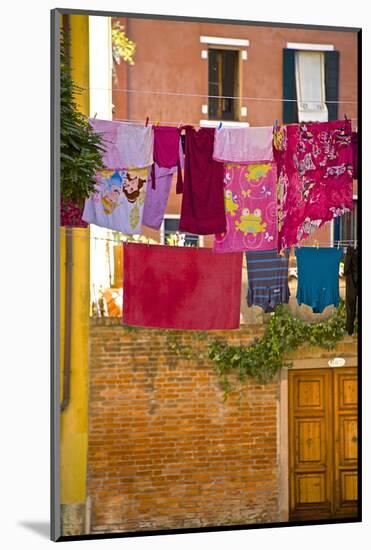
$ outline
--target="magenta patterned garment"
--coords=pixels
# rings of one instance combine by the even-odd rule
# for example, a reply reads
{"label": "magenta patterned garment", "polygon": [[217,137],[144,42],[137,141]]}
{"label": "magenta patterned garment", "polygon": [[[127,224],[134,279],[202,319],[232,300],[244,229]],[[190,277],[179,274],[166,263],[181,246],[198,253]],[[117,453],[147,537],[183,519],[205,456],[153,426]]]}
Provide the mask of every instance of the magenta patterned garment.
{"label": "magenta patterned garment", "polygon": [[353,174],[351,136],[351,122],[347,120],[337,121],[294,124],[276,128],[273,135],[274,152],[278,167],[277,200],[278,251],[290,246],[308,237],[326,222],[351,210],[353,206],[352,191]]}
{"label": "magenta patterned garment", "polygon": [[78,205],[72,201],[66,201],[61,197],[60,206],[60,226],[79,227],[85,228],[89,225],[84,221],[82,219],[83,208]]}
{"label": "magenta patterned garment", "polygon": [[252,250],[268,250],[277,247],[276,192],[277,166],[275,162],[266,162],[257,164],[245,164],[225,163],[224,168],[224,185],[225,207],[227,227],[226,232],[215,235],[214,246],[214,252],[228,252]]}

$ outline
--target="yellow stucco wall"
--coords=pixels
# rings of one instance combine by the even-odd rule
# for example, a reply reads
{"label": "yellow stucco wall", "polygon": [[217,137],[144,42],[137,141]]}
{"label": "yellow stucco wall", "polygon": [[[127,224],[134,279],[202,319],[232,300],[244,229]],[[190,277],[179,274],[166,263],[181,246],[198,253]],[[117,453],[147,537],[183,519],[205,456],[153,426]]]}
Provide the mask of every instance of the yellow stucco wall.
{"label": "yellow stucco wall", "polygon": [[[87,442],[88,420],[88,339],[89,317],[89,278],[90,258],[89,229],[73,228],[72,302],[71,327],[71,360],[70,401],[68,406],[61,414],[61,431],[60,448],[61,470],[61,504],[84,502],[86,497]],[[88,16],[70,15],[71,43],[70,47],[71,55],[72,74],[75,81],[78,85],[88,88],[89,82],[89,23]],[[60,261],[61,268],[60,279],[60,315],[61,329],[60,333],[61,343],[61,401],[63,397],[62,393],[63,383],[65,296],[65,245],[66,241],[65,228],[61,228],[60,237],[61,252]],[[89,93],[87,89],[77,100],[82,114],[89,115]]]}

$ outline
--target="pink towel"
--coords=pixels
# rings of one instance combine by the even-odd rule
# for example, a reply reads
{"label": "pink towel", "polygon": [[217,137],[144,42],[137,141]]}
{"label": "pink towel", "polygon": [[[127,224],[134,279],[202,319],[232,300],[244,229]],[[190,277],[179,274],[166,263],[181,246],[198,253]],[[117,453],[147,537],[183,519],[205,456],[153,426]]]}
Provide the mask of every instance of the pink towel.
{"label": "pink towel", "polygon": [[[179,151],[181,149],[180,142],[180,135],[181,129],[176,127],[166,126],[153,126],[154,134],[154,162],[161,168],[177,168],[177,193],[182,192],[183,181],[182,183],[181,161]],[[151,173],[152,187],[154,190],[156,186],[155,182],[156,178],[155,164],[153,164]]]}
{"label": "pink towel", "polygon": [[231,253],[226,263],[224,255],[213,253],[211,249],[204,248],[149,245],[134,243],[124,243],[123,323],[129,325],[165,328],[198,330],[235,329],[239,328],[240,316],[242,253]]}
{"label": "pink towel", "polygon": [[276,213],[277,209],[276,198],[276,184],[277,172],[276,163],[272,162],[257,164],[238,164],[226,163],[224,179],[225,189],[225,206],[227,221],[227,229],[225,233],[215,235],[214,246],[214,252],[227,252],[251,250],[268,250],[277,247],[277,226]]}

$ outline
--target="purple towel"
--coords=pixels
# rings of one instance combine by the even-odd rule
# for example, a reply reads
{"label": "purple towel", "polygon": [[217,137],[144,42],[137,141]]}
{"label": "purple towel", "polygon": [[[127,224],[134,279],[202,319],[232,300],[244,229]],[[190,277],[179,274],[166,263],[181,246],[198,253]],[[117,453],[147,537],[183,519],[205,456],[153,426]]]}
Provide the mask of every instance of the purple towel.
{"label": "purple towel", "polygon": [[152,172],[148,182],[144,206],[142,224],[150,228],[157,230],[161,227],[171,187],[173,175],[176,169],[176,165],[171,168],[162,168],[154,164],[156,177],[156,188],[153,188],[152,184]]}
{"label": "purple towel", "polygon": [[[166,208],[171,187],[174,172],[178,169],[178,181],[179,179],[179,173],[184,164],[184,156],[180,141],[178,139],[178,152],[179,166],[173,165],[170,167],[161,167],[154,163],[152,166],[151,174],[148,180],[147,188],[144,206],[142,224],[157,231],[161,226]],[[157,185],[153,187],[153,176],[154,172]]]}

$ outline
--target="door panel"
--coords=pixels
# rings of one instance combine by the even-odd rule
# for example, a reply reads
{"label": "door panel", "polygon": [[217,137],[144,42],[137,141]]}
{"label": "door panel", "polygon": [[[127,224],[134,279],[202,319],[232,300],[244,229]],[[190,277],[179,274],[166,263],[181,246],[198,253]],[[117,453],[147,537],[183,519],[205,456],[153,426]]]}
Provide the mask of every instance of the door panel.
{"label": "door panel", "polygon": [[299,370],[289,371],[289,451],[290,519],[324,519],[334,517],[353,517],[357,512],[357,452],[358,448],[357,429],[357,368]]}
{"label": "door panel", "polygon": [[325,436],[325,423],[323,418],[315,419],[301,418],[295,420],[296,446],[296,451],[295,456],[296,462],[296,466],[306,466],[310,467],[315,463],[317,467],[321,465],[325,466],[326,460],[326,449],[324,444]]}
{"label": "door panel", "polygon": [[324,385],[323,376],[318,375],[309,379],[303,379],[298,376],[296,377],[297,389],[294,394],[295,398],[295,407],[297,411],[306,410],[324,412],[325,405],[324,398]]}
{"label": "door panel", "polygon": [[357,514],[357,487],[358,483],[357,466],[358,451],[357,412],[357,373],[355,368],[343,368],[334,371],[333,375],[334,379],[334,427],[335,449],[335,470],[334,474],[335,480],[335,491],[334,514],[337,517],[344,517],[352,516]]}
{"label": "door panel", "polygon": [[328,445],[332,414],[332,407],[329,390],[330,384],[330,373],[325,369],[307,371],[289,371],[289,421],[290,443],[290,519],[296,519],[312,517],[315,512],[316,517],[325,518],[329,517],[331,511],[332,479],[331,475],[332,463],[332,455],[328,450]]}
{"label": "door panel", "polygon": [[341,410],[353,409],[357,407],[358,401],[357,399],[358,387],[356,369],[341,369],[341,371],[346,370],[346,372],[335,371],[336,389],[336,397],[337,407]]}
{"label": "door panel", "polygon": [[319,503],[323,504],[326,500],[326,482],[325,473],[313,473],[309,474],[297,474],[296,478],[297,488],[297,503],[299,506],[308,504]]}
{"label": "door panel", "polygon": [[356,461],[357,459],[358,444],[357,429],[357,417],[353,416],[349,417],[340,416],[338,420],[339,436],[339,444],[340,456],[342,459],[341,464],[344,465],[347,463]]}

